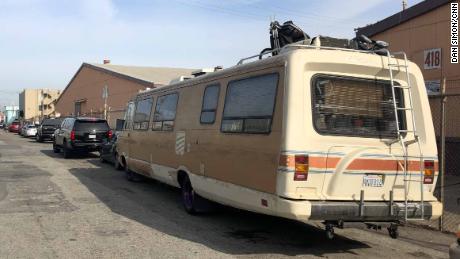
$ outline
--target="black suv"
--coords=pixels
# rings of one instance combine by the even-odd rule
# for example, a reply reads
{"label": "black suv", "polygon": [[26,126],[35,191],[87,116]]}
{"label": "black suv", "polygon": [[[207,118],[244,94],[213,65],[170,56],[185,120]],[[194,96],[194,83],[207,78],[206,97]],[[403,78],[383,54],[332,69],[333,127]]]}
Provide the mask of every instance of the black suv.
{"label": "black suv", "polygon": [[42,121],[40,125],[39,125],[37,129],[36,140],[38,142],[42,142],[47,139],[53,139],[55,130],[59,128],[63,120],[64,119],[58,118],[48,118],[43,120]]}
{"label": "black suv", "polygon": [[80,151],[89,152],[100,150],[101,145],[112,138],[112,132],[109,127],[106,120],[97,118],[79,117],[75,118],[66,118],[62,123],[60,129],[55,130],[55,135],[53,143],[53,152],[58,153],[62,150],[65,158],[69,158],[72,152]]}

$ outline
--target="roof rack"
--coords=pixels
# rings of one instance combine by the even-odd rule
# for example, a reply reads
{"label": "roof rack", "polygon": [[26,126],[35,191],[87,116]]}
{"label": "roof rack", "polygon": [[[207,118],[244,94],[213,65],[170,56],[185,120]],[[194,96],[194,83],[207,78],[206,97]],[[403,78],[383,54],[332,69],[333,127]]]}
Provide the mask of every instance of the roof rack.
{"label": "roof rack", "polygon": [[310,49],[316,49],[335,50],[344,51],[355,52],[371,54],[373,54],[376,52],[369,50],[362,50],[346,48],[333,47],[323,46],[309,45],[301,44],[297,44],[293,43],[295,44],[289,44],[281,48],[268,51],[264,51],[264,52],[259,54],[240,59],[237,65],[242,65],[245,61],[259,57],[259,59],[262,59],[262,57],[268,54],[275,52],[281,53],[285,51],[289,48]]}

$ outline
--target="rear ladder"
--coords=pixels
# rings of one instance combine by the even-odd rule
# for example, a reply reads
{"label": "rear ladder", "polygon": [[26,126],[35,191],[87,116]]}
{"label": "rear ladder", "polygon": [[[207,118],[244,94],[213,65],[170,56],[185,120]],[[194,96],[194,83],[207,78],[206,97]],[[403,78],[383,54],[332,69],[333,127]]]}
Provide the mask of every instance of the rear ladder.
{"label": "rear ladder", "polygon": [[[410,77],[408,69],[408,64],[407,55],[403,52],[390,53],[387,49],[388,67],[391,84],[393,104],[396,122],[397,138],[402,148],[404,161],[402,166],[404,182],[404,209],[403,207],[405,221],[414,220],[423,220],[425,215],[424,207],[423,184],[423,156],[418,134],[416,128],[415,118]],[[418,180],[410,179],[409,174],[409,162],[408,145],[417,144],[420,162],[419,168],[420,172],[420,179]],[[413,209],[414,214],[419,208],[421,211],[420,217],[409,217],[409,203],[408,196],[409,182],[418,182],[420,185],[420,201],[418,204],[413,201],[416,205]],[[412,124],[412,128],[401,129],[402,123],[398,115],[399,110],[410,114]],[[404,93],[408,94],[409,103],[404,107],[399,107],[397,103],[396,92],[398,88]],[[405,72],[407,85],[400,85],[395,82],[394,77],[394,71],[395,69]],[[414,139],[406,141],[404,136],[409,134],[413,134]],[[396,58],[398,55],[403,57],[404,64],[400,64]]]}

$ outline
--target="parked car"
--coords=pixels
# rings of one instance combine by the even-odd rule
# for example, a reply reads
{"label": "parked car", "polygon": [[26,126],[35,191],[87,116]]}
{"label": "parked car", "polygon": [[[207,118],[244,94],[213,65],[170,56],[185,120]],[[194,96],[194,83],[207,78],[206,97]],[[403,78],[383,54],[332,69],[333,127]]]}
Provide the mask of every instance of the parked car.
{"label": "parked car", "polygon": [[27,129],[27,125],[31,124],[30,122],[26,121],[20,121],[19,127],[19,131],[17,132],[19,135],[23,135],[21,134]]}
{"label": "parked car", "polygon": [[29,125],[24,126],[22,130],[21,135],[24,137],[35,137],[37,133],[37,126],[33,124],[29,124]]}
{"label": "parked car", "polygon": [[18,133],[20,128],[20,122],[18,121],[14,121],[9,125],[8,130],[8,131],[14,133]]}
{"label": "parked car", "polygon": [[53,152],[58,153],[62,150],[65,158],[69,158],[71,154],[78,151],[87,152],[98,151],[104,142],[112,138],[112,132],[109,127],[106,120],[97,118],[81,117],[75,118],[66,118],[62,123],[60,128],[55,131],[55,135],[53,143]]}
{"label": "parked car", "polygon": [[47,118],[49,119],[44,119],[37,128],[36,141],[41,142],[42,142],[47,139],[51,139],[50,140],[54,139],[54,133],[60,126],[63,120],[64,119],[58,118]]}
{"label": "parked car", "polygon": [[458,230],[456,234],[457,235],[457,239],[456,242],[451,245],[449,251],[449,257],[452,259],[456,258],[460,258],[460,224],[458,227]]}
{"label": "parked car", "polygon": [[116,147],[118,135],[118,133],[115,133],[112,137],[111,139],[108,139],[102,143],[101,147],[99,151],[99,157],[101,162],[108,162],[114,164],[115,168],[118,170],[122,169],[122,167],[118,160],[118,156]]}
{"label": "parked car", "polygon": [[21,122],[20,126],[20,130],[19,130],[18,134],[22,136],[25,131],[26,131],[28,124],[24,122]]}

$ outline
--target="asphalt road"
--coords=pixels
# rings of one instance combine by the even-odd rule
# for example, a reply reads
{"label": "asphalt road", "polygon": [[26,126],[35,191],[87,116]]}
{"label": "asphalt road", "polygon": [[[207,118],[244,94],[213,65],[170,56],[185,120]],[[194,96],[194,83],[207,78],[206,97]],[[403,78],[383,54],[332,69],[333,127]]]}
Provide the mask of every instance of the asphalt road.
{"label": "asphalt road", "polygon": [[111,165],[100,163],[96,155],[80,156],[66,160],[61,155],[52,153],[51,143],[40,143],[1,131],[0,136],[0,257],[6,258],[217,258],[238,257],[261,258],[299,257],[356,258],[448,258],[448,245],[454,242],[454,236],[420,228],[408,227],[400,228],[400,239],[392,240],[385,231],[368,230],[363,227],[338,229],[334,241],[327,240],[320,224],[307,225],[283,219],[246,212],[224,207],[211,214],[190,217],[181,207],[179,190],[154,181],[134,183],[125,180],[123,172],[114,170]]}

